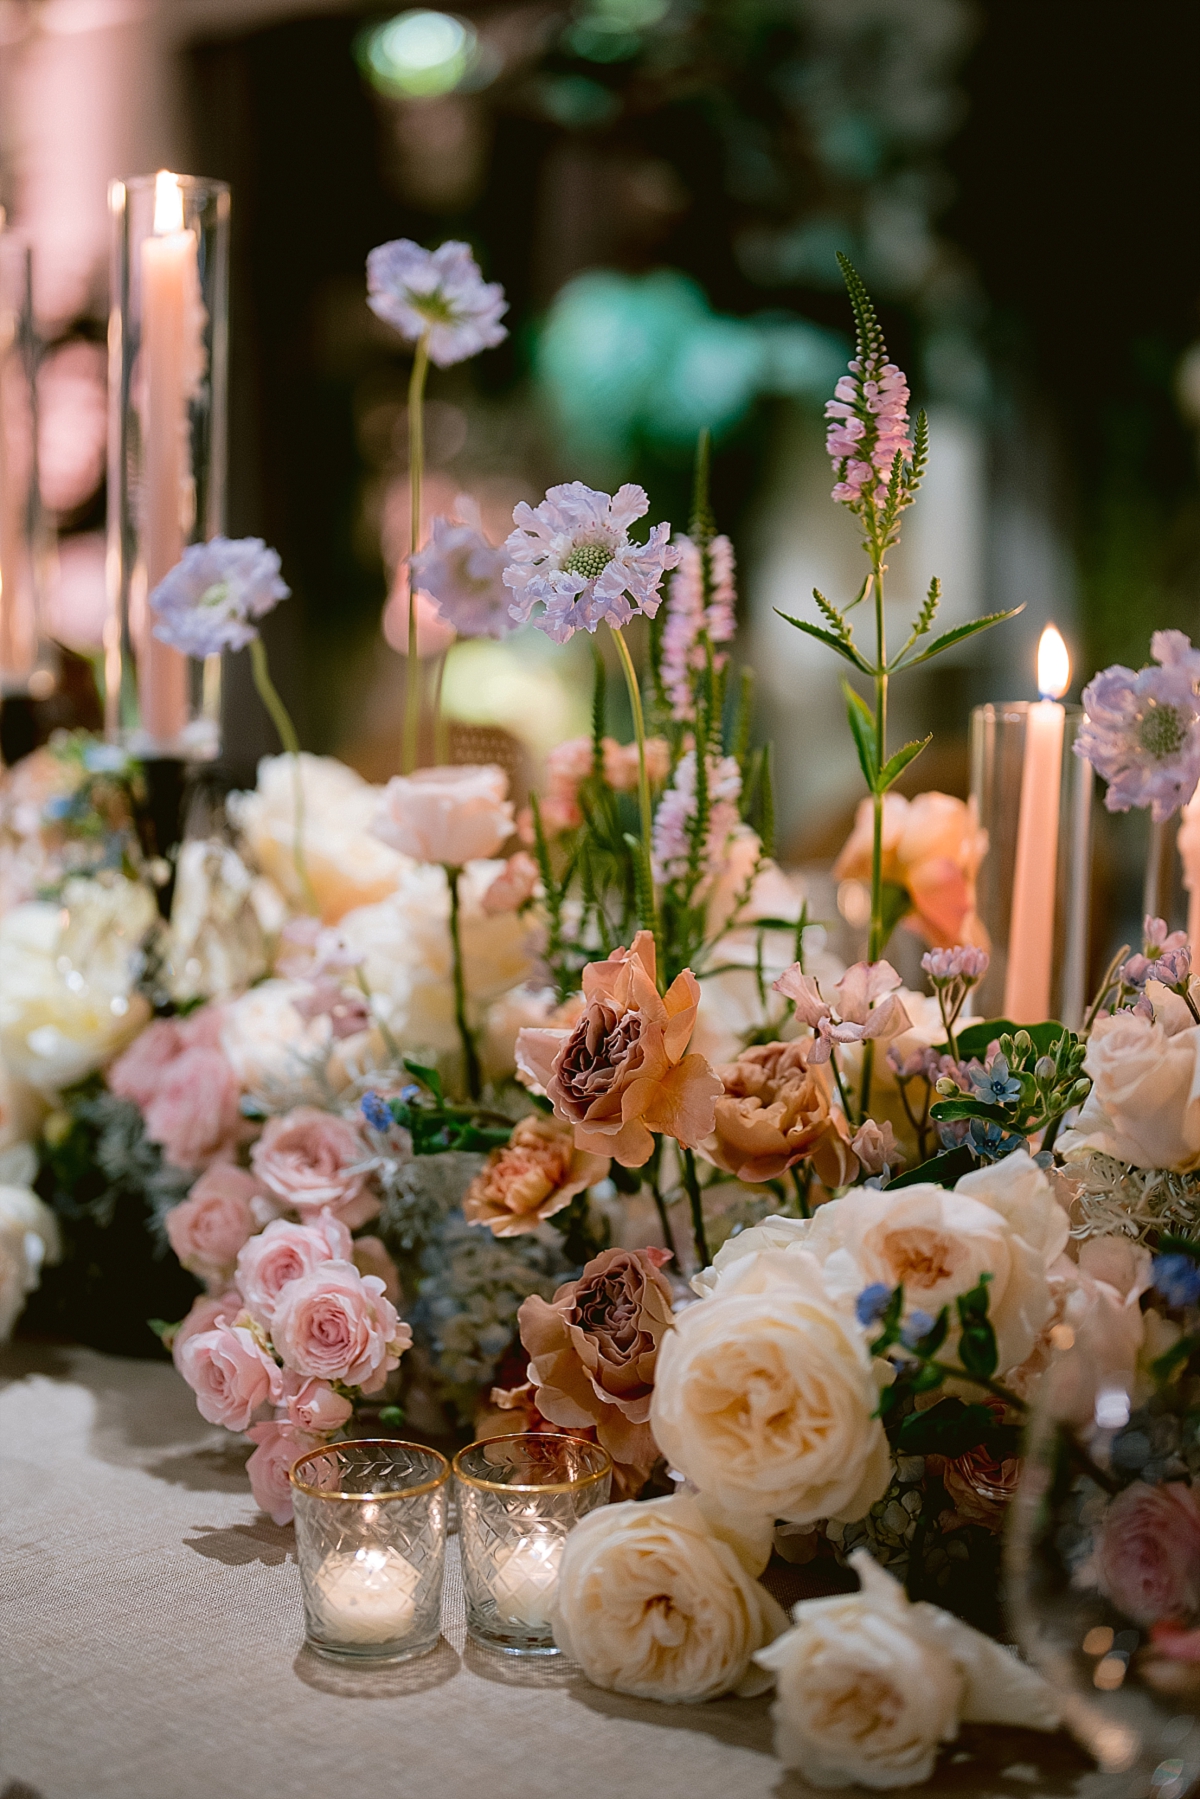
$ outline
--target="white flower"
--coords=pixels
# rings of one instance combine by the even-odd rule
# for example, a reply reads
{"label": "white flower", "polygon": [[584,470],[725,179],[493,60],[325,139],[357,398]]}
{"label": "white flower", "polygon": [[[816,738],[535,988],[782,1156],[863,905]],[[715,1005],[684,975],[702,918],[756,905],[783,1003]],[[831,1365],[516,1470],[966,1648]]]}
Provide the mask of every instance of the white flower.
{"label": "white flower", "polygon": [[0,1344],[7,1341],[24,1305],[27,1295],[38,1287],[42,1263],[57,1261],[61,1252],[58,1224],[52,1211],[27,1187],[0,1185]]}
{"label": "white flower", "polygon": [[507,798],[508,778],[503,769],[495,765],[425,767],[408,776],[394,776],[385,789],[372,829],[383,842],[418,861],[460,868],[468,862],[493,858],[513,831],[513,806]]}
{"label": "white flower", "polygon": [[[304,800],[303,849],[309,878],[324,920],[331,924],[352,908],[373,903],[395,888],[406,862],[370,832],[382,790],[365,782],[356,772],[337,760],[302,753],[299,758]],[[260,760],[256,791],[229,796],[228,811],[241,832],[244,852],[281,889],[293,906],[304,907],[306,900],[295,864],[295,799],[293,758],[283,755]]]}
{"label": "white flower", "polygon": [[763,1251],[785,1251],[804,1244],[812,1229],[812,1220],[771,1214],[755,1225],[745,1229],[730,1237],[717,1252],[711,1265],[694,1276],[690,1283],[694,1291],[703,1298],[712,1295],[736,1266]]}
{"label": "white flower", "polygon": [[850,1558],[862,1584],[859,1593],[800,1602],[793,1610],[794,1626],[754,1658],[776,1676],[777,1698],[773,1707],[776,1753],[786,1766],[800,1770],[808,1783],[825,1788],[844,1788],[856,1783],[878,1791],[911,1786],[931,1777],[940,1745],[955,1740],[960,1722],[998,1723],[1053,1731],[1060,1721],[1047,1682],[1008,1650],[927,1601],[911,1605],[899,1583],[860,1549]]}
{"label": "white flower", "polygon": [[[349,949],[363,957],[362,969],[376,1012],[406,1049],[452,1054],[461,1047],[454,1016],[448,884],[441,866],[411,864],[395,893],[380,903],[345,915],[340,927]],[[527,979],[532,969],[533,927],[515,913],[487,914],[482,899],[504,864],[492,860],[468,864],[460,880],[460,926],[468,1007],[473,1022],[492,1004]]]}
{"label": "white flower", "polygon": [[221,1048],[244,1090],[270,1095],[273,1091],[302,1092],[312,1087],[312,1097],[321,1097],[313,1083],[315,1067],[322,1064],[330,1043],[330,1019],[320,1015],[306,1020],[295,1004],[310,993],[310,983],[273,978],[258,984],[223,1009],[220,1039]]}
{"label": "white flower", "polygon": [[603,621],[618,629],[638,612],[653,618],[661,602],[661,578],[678,560],[678,551],[669,544],[670,525],[664,522],[653,527],[646,545],[630,542],[628,526],[647,512],[650,500],[642,488],[626,483],[614,497],[575,482],[552,487],[536,509],[521,501],[513,510],[515,528],[505,543],[510,561],[502,576],[514,594],[510,616],[522,624],[530,621],[539,602],[544,610],[533,622],[556,642],[566,642],[579,628],[594,632]]}
{"label": "white flower", "polygon": [[553,1622],[556,1644],[579,1663],[588,1679],[597,1687],[666,1702],[700,1702],[731,1691],[747,1698],[765,1690],[770,1678],[751,1665],[751,1657],[788,1624],[778,1603],[748,1574],[732,1547],[712,1534],[694,1498],[679,1493],[672,1497],[600,1507],[583,1519],[567,1536],[560,1570]]}
{"label": "white flower", "polygon": [[1060,1146],[1065,1157],[1091,1148],[1138,1167],[1189,1171],[1200,1165],[1200,1026],[1195,1025],[1184,1002],[1164,1003],[1173,998],[1152,982],[1151,989],[1158,999],[1153,1020],[1124,1010],[1097,1021],[1089,1039],[1083,1067],[1094,1083],[1073,1129],[1063,1134]]}
{"label": "white flower", "polygon": [[961,1178],[952,1192],[928,1182],[880,1191],[859,1187],[817,1209],[803,1248],[823,1263],[824,1280],[831,1294],[855,1298],[868,1286],[904,1287],[906,1305],[936,1317],[943,1306],[950,1307],[952,1343],[957,1325],[954,1301],[978,1285],[982,1273],[990,1274],[988,1315],[996,1334],[1000,1374],[1028,1358],[1052,1308],[1047,1272],[1066,1246],[1070,1225],[1044,1174],[1023,1150]]}
{"label": "white flower", "polygon": [[499,283],[485,283],[468,245],[451,239],[431,253],[410,240],[400,238],[376,247],[367,258],[368,303],[373,311],[412,343],[428,333],[429,358],[440,368],[455,364],[503,341],[508,331],[498,322],[509,306]]}
{"label": "white flower", "polygon": [[430,542],[410,560],[415,586],[432,597],[442,618],[452,625],[459,636],[505,638],[514,628],[509,614],[510,594],[501,577],[508,558],[505,548],[493,546],[484,535],[478,504],[470,495],[459,495],[454,503],[457,520],[439,516],[432,521]]}
{"label": "white flower", "polygon": [[267,970],[267,955],[264,933],[256,904],[256,882],[234,849],[217,839],[191,839],[180,846],[166,955],[172,994],[177,1001],[199,998],[224,999],[244,990]]}
{"label": "white flower", "polygon": [[15,907],[0,918],[0,1053],[11,1075],[48,1095],[77,1082],[113,1058],[149,1019],[149,1004],[134,990],[143,940],[158,918],[150,890],[137,883],[118,879],[111,882],[77,878],[66,883],[61,904],[31,901]]}
{"label": "white flower", "polygon": [[856,1521],[884,1494],[892,1471],[888,1447],[877,1411],[880,1387],[890,1376],[884,1365],[873,1362],[851,1306],[839,1306],[827,1295],[818,1261],[801,1251],[759,1253],[734,1269],[713,1296],[683,1310],[660,1348],[650,1422],[656,1440],[672,1466],[693,1481],[707,1509],[722,1517],[807,1523],[830,1517]]}

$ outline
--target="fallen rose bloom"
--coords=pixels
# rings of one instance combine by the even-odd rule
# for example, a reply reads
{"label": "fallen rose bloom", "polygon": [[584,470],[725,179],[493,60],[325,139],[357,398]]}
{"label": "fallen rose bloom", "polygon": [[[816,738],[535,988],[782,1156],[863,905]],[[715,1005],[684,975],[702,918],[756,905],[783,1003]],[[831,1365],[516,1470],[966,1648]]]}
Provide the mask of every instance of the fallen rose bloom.
{"label": "fallen rose bloom", "polygon": [[735,1061],[714,1070],[725,1091],[716,1101],[714,1132],[700,1145],[701,1153],[717,1167],[750,1184],[774,1180],[801,1161],[809,1158],[819,1179],[829,1189],[852,1182],[858,1171],[858,1162],[851,1149],[843,1117],[830,1108],[830,1083],[824,1069],[809,1069],[805,1043],[799,1040],[751,1046]]}
{"label": "fallen rose bloom", "polygon": [[469,1223],[488,1225],[496,1238],[527,1234],[566,1207],[577,1194],[608,1176],[609,1158],[575,1148],[573,1127],[557,1118],[534,1114],[517,1122],[508,1144],[491,1152],[484,1170],[470,1183],[463,1200],[463,1212]]}
{"label": "fallen rose bloom", "polygon": [[911,1786],[931,1777],[941,1744],[955,1741],[960,1722],[997,1723],[1044,1730],[1056,1729],[1059,1719],[1048,1683],[1011,1651],[928,1602],[909,1603],[901,1584],[859,1549],[849,1559],[862,1584],[859,1593],[800,1602],[793,1610],[793,1626],[753,1658],[776,1676],[777,1698],[772,1708],[776,1755],[813,1785],[833,1789],[858,1784],[878,1791]]}
{"label": "fallen rose bloom", "polygon": [[517,1038],[517,1070],[527,1084],[543,1088],[558,1116],[574,1125],[577,1148],[612,1157],[626,1167],[642,1167],[653,1151],[653,1131],[666,1134],[693,1149],[712,1133],[721,1083],[703,1056],[686,1053],[695,1025],[701,987],[689,969],[682,972],[662,997],[655,986],[656,954],[652,932],[640,931],[629,950],[618,948],[607,960],[586,965],[582,977],[585,1011],[572,1031],[525,1027]]}
{"label": "fallen rose bloom", "polygon": [[784,1610],[744,1568],[732,1547],[712,1534],[694,1498],[679,1493],[671,1497],[601,1507],[583,1519],[566,1538],[552,1620],[556,1643],[597,1687],[669,1703],[697,1703],[729,1692],[748,1697],[766,1690],[771,1678],[753,1667],[752,1656],[787,1626]]}
{"label": "fallen rose bloom", "polygon": [[672,1324],[672,1290],[660,1271],[671,1252],[651,1247],[637,1250],[609,1249],[588,1263],[578,1280],[561,1285],[550,1303],[534,1295],[523,1301],[517,1316],[521,1340],[530,1357],[529,1378],[536,1390],[536,1404],[543,1416],[564,1429],[595,1428],[598,1442],[609,1452],[624,1487],[634,1492],[643,1484],[659,1452],[648,1423],[659,1348]]}

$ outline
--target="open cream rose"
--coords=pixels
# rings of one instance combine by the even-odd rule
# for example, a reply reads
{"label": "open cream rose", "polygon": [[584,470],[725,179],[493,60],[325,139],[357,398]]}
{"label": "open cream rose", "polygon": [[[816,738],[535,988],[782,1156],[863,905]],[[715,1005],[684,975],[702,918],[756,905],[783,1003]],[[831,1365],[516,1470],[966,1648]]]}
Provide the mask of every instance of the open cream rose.
{"label": "open cream rose", "polygon": [[384,842],[415,860],[460,868],[468,862],[494,858],[514,829],[512,804],[507,800],[508,778],[503,769],[495,765],[429,767],[408,776],[394,776],[386,788],[373,824],[374,833]]}
{"label": "open cream rose", "polygon": [[724,1518],[783,1520],[803,1524],[830,1517],[851,1521],[862,1517],[886,1490],[892,1470],[888,1447],[877,1411],[881,1385],[891,1377],[884,1364],[873,1361],[851,1305],[840,1306],[828,1296],[818,1262],[802,1250],[761,1252],[734,1267],[713,1296],[681,1311],[660,1350],[649,1423],[670,1465],[693,1481],[707,1509]]}
{"label": "open cream rose", "polygon": [[653,1131],[668,1135],[693,1148],[712,1132],[721,1083],[703,1057],[687,1052],[696,1019],[700,988],[690,969],[681,972],[663,997],[655,986],[656,952],[652,933],[640,931],[629,950],[617,949],[607,960],[587,965],[583,972],[584,1013],[573,1030],[523,1029],[517,1040],[517,1070],[526,1083],[544,1088],[557,1116],[573,1124],[578,1148],[608,1156],[629,1167],[642,1167],[653,1152]]}
{"label": "open cream rose", "polygon": [[1060,1148],[1069,1161],[1073,1152],[1094,1149],[1140,1167],[1190,1171],[1200,1165],[1200,1026],[1196,1026],[1184,1005],[1157,1004],[1153,1020],[1124,1010],[1095,1022],[1083,1066],[1094,1084],[1074,1127],[1061,1136]]}
{"label": "open cream rose", "polygon": [[957,1323],[954,1301],[978,1285],[981,1275],[989,1273],[989,1317],[996,1334],[1001,1374],[1028,1358],[1053,1307],[1047,1273],[1066,1245],[1070,1225],[1044,1174],[1023,1150],[963,1177],[953,1191],[927,1183],[881,1190],[857,1188],[819,1208],[804,1239],[805,1249],[823,1262],[825,1282],[832,1293],[853,1297],[871,1285],[904,1286],[906,1304],[936,1317],[944,1305],[950,1308],[952,1333]]}
{"label": "open cream rose", "polygon": [[597,1687],[666,1702],[699,1702],[730,1692],[746,1697],[764,1691],[771,1681],[750,1659],[787,1625],[782,1608],[746,1571],[732,1548],[712,1534],[695,1499],[680,1493],[672,1497],[600,1508],[583,1519],[567,1537],[560,1571],[553,1623],[556,1644],[579,1663],[588,1679]]}
{"label": "open cream rose", "polygon": [[[988,846],[987,833],[980,828],[975,803],[932,790],[910,800],[894,792],[885,795],[883,822],[883,880],[906,890],[914,908],[907,922],[933,947],[950,947],[960,943],[989,948],[987,933],[975,910],[977,873]],[[868,798],[857,809],[854,828],[834,866],[834,879],[871,880],[874,811]]]}
{"label": "open cream rose", "polygon": [[857,1784],[879,1791],[911,1786],[931,1777],[940,1745],[956,1739],[960,1721],[1010,1724],[1044,1730],[1056,1729],[1059,1720],[1047,1682],[1008,1650],[929,1602],[910,1604],[898,1582],[861,1549],[849,1558],[862,1583],[859,1593],[800,1602],[793,1610],[793,1627],[755,1655],[755,1661],[775,1674],[777,1695],[773,1709],[776,1755],[809,1783],[826,1789]]}
{"label": "open cream rose", "polygon": [[[404,858],[370,832],[383,790],[369,784],[352,769],[335,759],[302,753],[299,758],[304,799],[303,844],[306,870],[324,922],[335,923],[350,909],[376,902],[394,889],[406,865]],[[309,902],[295,864],[295,807],[294,764],[289,755],[262,758],[255,791],[230,796],[229,810],[242,835],[244,849],[259,869],[273,880],[293,905],[305,910]]]}

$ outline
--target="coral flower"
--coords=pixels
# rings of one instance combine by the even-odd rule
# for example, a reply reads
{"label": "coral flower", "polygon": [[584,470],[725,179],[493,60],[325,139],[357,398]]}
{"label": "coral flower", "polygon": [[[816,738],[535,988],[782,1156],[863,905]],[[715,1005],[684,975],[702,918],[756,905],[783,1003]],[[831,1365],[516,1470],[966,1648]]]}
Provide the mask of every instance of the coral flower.
{"label": "coral flower", "polygon": [[484,1169],[469,1185],[463,1203],[464,1214],[470,1223],[489,1225],[496,1237],[508,1237],[530,1233],[544,1220],[564,1209],[577,1194],[607,1176],[609,1158],[576,1149],[570,1124],[537,1114],[518,1121],[507,1145],[492,1152]]}
{"label": "coral flower", "polygon": [[652,1131],[670,1135],[689,1148],[697,1146],[714,1129],[715,1105],[724,1088],[703,1056],[686,1053],[695,1025],[701,987],[689,969],[681,972],[663,997],[655,985],[656,955],[652,933],[642,930],[629,950],[618,948],[608,960],[590,964],[583,971],[584,1012],[573,1030],[523,1028],[517,1040],[518,1071],[527,1084],[543,1088],[559,1117],[574,1125],[576,1148],[613,1157],[625,1167],[642,1167],[653,1151]]}

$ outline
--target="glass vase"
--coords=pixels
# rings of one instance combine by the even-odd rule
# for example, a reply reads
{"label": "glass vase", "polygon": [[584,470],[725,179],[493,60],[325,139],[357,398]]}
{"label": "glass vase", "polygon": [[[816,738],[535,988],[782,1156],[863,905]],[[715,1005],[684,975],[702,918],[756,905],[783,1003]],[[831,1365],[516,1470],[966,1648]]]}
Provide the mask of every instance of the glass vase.
{"label": "glass vase", "polygon": [[975,1015],[1033,1024],[1053,1017],[1078,1030],[1088,1003],[1093,779],[1091,766],[1072,752],[1083,716],[1082,709],[1053,701],[988,703],[973,709],[971,721],[971,798],[989,842],[976,881],[976,907],[989,939],[991,964],[973,999]]}
{"label": "glass vase", "polygon": [[521,1433],[478,1442],[459,1452],[454,1463],[468,1631],[478,1642],[511,1654],[552,1655],[559,1653],[553,1637],[551,1619],[563,1547],[569,1531],[584,1515],[610,1498],[612,1461],[598,1444],[555,1433]]}
{"label": "glass vase", "polygon": [[52,694],[57,678],[55,651],[42,637],[39,603],[44,565],[44,537],[37,464],[37,346],[32,307],[32,253],[27,239],[5,227],[0,212],[0,758],[10,764],[35,747],[39,735],[34,707]]}
{"label": "glass vase", "polygon": [[298,1560],[304,1599],[307,1643],[320,1655],[341,1660],[370,1663],[407,1661],[429,1652],[439,1640],[450,1464],[433,1449],[397,1439],[343,1441],[300,1457],[291,1471]]}
{"label": "glass vase", "polygon": [[227,337],[230,194],[225,183],[164,172],[112,182],[109,192],[112,241],[112,274],[109,334],[109,450],[107,558],[110,612],[105,661],[106,723],[109,734],[143,758],[190,762],[214,758],[219,750],[220,658],[192,659],[155,638],[149,596],[191,544],[220,534],[224,528],[227,389]]}

